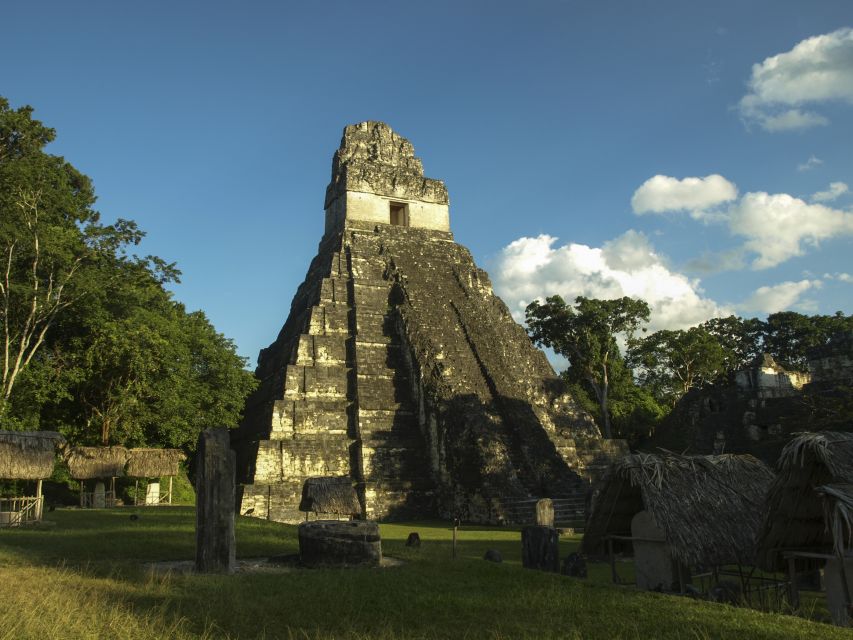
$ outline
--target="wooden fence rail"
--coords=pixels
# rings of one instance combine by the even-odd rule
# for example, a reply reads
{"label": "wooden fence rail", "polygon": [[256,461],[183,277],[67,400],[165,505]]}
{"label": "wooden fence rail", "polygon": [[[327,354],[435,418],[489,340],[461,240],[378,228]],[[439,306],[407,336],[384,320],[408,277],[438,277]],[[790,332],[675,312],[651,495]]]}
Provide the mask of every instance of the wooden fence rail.
{"label": "wooden fence rail", "polygon": [[0,499],[0,527],[7,526],[18,526],[33,521],[40,520],[43,507],[43,496],[36,497],[19,497],[4,499]]}
{"label": "wooden fence rail", "polygon": [[[551,498],[554,507],[555,527],[576,528],[583,528],[586,517],[586,492],[579,492],[574,495]],[[502,514],[506,524],[530,524],[534,522],[536,509],[537,497],[527,499],[503,499],[496,501],[496,509]]]}

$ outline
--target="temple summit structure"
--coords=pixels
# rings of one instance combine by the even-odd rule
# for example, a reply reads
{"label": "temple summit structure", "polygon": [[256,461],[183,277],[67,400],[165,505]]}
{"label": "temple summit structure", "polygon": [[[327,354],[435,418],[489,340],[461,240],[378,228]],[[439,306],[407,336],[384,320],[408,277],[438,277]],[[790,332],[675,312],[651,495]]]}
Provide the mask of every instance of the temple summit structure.
{"label": "temple summit structure", "polygon": [[525,498],[556,497],[577,492],[617,454],[628,452],[623,441],[603,441],[591,417],[579,408],[547,361],[492,290],[488,275],[476,266],[469,251],[455,242],[450,229],[448,193],[443,181],[427,178],[410,142],[379,121],[346,126],[340,147],[334,154],[331,180],[325,195],[325,232],[305,279],[293,298],[290,314],[275,341],[260,353],[256,374],[260,385],[247,402],[244,418],[232,441],[238,455],[240,513],[289,523],[306,519],[299,507],[306,479],[327,478],[325,486],[355,488],[360,518],[405,518],[421,516],[457,516],[482,523],[506,521],[506,504]]}

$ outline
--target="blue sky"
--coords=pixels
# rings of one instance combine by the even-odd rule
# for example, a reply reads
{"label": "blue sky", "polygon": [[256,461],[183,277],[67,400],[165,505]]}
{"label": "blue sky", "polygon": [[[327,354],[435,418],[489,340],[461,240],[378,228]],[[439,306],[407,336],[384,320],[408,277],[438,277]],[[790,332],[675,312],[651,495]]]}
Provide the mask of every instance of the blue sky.
{"label": "blue sky", "polygon": [[540,295],[644,295],[653,303],[653,328],[685,326],[720,312],[754,316],[785,308],[811,313],[853,312],[853,34],[853,4],[847,0],[700,2],[305,2],[31,2],[3,7],[4,31],[0,44],[0,92],[15,106],[31,104],[39,118],[59,131],[50,151],[64,156],[94,180],[104,218],[131,217],[149,234],[141,250],[177,262],[184,275],[174,294],[191,309],[202,309],[251,362],[277,335],[322,234],[324,190],[344,125],[368,119],[384,121],[412,141],[429,177],[445,180],[451,197],[451,225],[458,241],[471,249],[517,317],[528,300]]}

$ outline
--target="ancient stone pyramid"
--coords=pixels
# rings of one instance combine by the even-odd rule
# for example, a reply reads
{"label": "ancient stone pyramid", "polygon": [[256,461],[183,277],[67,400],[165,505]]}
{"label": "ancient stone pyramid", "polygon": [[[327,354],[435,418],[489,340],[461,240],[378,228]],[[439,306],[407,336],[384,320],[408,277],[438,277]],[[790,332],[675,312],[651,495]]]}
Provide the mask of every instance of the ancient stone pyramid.
{"label": "ancient stone pyramid", "polygon": [[468,250],[454,242],[449,226],[449,199],[442,181],[427,178],[410,142],[379,121],[347,126],[333,161],[332,178],[325,197],[325,233],[305,279],[295,295],[289,317],[274,343],[261,352],[256,373],[261,385],[247,403],[244,421],[234,438],[242,491],[240,512],[284,522],[304,520],[298,509],[304,480],[314,477],[347,477],[354,484],[365,518],[455,515],[493,523],[504,518],[505,503],[528,497],[556,497],[572,492],[615,451],[624,450],[622,441],[602,441],[592,420],[565,391],[542,352],[535,348],[492,289],[487,274],[476,266]]}

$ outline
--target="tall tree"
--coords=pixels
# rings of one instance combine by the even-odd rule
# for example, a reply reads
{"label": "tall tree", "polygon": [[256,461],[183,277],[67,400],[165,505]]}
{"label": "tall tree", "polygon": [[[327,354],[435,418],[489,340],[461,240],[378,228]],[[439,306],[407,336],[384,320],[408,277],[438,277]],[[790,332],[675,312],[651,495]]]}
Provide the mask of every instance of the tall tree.
{"label": "tall tree", "polygon": [[0,285],[0,328],[2,344],[2,377],[0,381],[0,418],[4,414],[18,380],[44,344],[47,335],[59,316],[79,301],[93,283],[91,270],[105,257],[111,257],[128,245],[138,243],[141,235],[132,222],[120,220],[114,225],[101,225],[98,213],[92,208],[95,198],[90,180],[63,159],[46,153],[43,148],[55,138],[55,132],[32,117],[32,108],[11,109],[7,100],[0,97]]}
{"label": "tall tree", "polygon": [[551,296],[543,304],[536,301],[529,304],[526,309],[528,332],[536,343],[550,348],[568,359],[571,370],[591,387],[598,402],[604,438],[612,438],[611,418],[608,404],[612,370],[622,366],[621,356],[616,339],[619,334],[631,339],[642,323],[648,321],[650,311],[647,302],[626,297],[612,300],[591,299],[581,296],[576,298],[574,307],[567,305],[560,296]]}
{"label": "tall tree", "polygon": [[33,118],[30,107],[14,110],[0,97],[0,305],[0,338],[2,342],[2,394],[0,398],[0,424],[21,428],[47,424],[64,432],[71,442],[85,444],[168,445],[191,449],[200,430],[211,425],[237,425],[244,399],[256,382],[230,340],[216,332],[202,312],[188,313],[164,287],[179,280],[176,266],[153,256],[141,258],[127,253],[144,235],[132,221],[120,220],[112,225],[102,224],[93,206],[95,198],[91,182],[68,163],[43,151],[55,133]]}
{"label": "tall tree", "polygon": [[765,323],[756,318],[746,319],[732,315],[727,317],[713,318],[700,325],[703,329],[716,338],[724,352],[724,367],[727,375],[751,365],[763,352],[763,335],[765,328]]}
{"label": "tall tree", "polygon": [[824,345],[835,335],[853,332],[853,316],[847,316],[840,311],[831,316],[814,315],[808,316],[790,311],[770,314],[765,323],[763,332],[764,350],[772,355],[780,363],[787,368],[803,371],[807,370],[808,351],[812,348]]}

